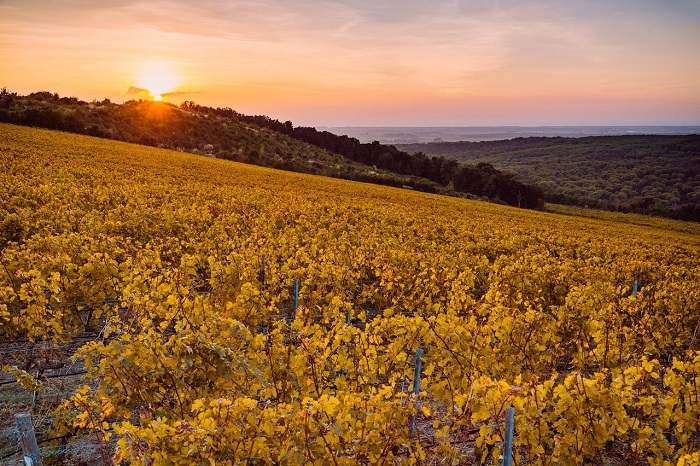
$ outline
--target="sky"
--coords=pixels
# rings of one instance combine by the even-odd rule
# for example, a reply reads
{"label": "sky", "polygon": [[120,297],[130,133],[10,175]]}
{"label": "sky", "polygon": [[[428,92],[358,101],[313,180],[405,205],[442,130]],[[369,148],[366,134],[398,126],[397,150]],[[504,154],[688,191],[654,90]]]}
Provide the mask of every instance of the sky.
{"label": "sky", "polygon": [[262,114],[298,125],[321,126],[644,125],[700,125],[700,0],[599,0],[575,1],[547,0],[334,0],[0,0],[0,86],[21,94],[44,90],[88,100],[108,98],[115,102],[159,96],[176,104],[188,99],[203,105],[232,108],[245,114]]}

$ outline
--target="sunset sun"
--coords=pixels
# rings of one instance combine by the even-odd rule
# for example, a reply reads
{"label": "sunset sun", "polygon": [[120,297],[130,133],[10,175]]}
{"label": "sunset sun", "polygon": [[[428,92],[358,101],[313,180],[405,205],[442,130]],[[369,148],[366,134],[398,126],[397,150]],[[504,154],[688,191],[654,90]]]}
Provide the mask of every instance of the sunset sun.
{"label": "sunset sun", "polygon": [[177,73],[173,69],[168,63],[162,63],[157,62],[150,63],[142,68],[138,82],[140,88],[147,90],[154,101],[161,101],[164,99],[163,95],[173,91],[180,81],[177,77]]}

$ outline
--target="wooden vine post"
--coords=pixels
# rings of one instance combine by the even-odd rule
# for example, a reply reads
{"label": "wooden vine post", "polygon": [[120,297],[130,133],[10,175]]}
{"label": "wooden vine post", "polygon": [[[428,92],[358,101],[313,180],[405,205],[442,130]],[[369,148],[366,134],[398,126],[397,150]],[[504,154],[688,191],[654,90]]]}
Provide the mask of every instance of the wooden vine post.
{"label": "wooden vine post", "polygon": [[16,425],[20,436],[22,451],[25,458],[25,463],[34,466],[41,466],[38,444],[36,438],[30,414],[24,413],[19,413],[15,415]]}
{"label": "wooden vine post", "polygon": [[299,279],[295,277],[294,282],[294,300],[293,317],[296,318],[297,311],[299,306]]}
{"label": "wooden vine post", "polygon": [[504,441],[503,462],[503,466],[511,466],[512,464],[513,434],[514,436],[514,419],[515,409],[512,407],[507,407],[505,413],[505,437]]}
{"label": "wooden vine post", "polygon": [[[418,396],[421,390],[421,385],[422,357],[424,353],[423,349],[419,348],[416,351],[415,359],[414,376],[413,391],[415,398],[414,407],[417,407],[418,403]],[[411,418],[411,437],[415,437],[416,427],[416,414],[413,414]]]}

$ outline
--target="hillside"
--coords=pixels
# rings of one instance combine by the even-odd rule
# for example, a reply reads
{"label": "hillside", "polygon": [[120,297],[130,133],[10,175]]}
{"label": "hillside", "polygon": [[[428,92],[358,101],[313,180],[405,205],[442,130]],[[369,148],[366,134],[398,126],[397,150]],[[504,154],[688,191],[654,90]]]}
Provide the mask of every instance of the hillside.
{"label": "hillside", "polygon": [[[700,224],[567,208],[562,215],[272,169],[103,139],[11,125],[0,125],[0,331],[2,428],[21,410],[35,415],[42,449],[55,463],[75,464],[79,444],[94,442],[92,464],[127,461],[130,465],[253,464],[500,464],[505,407],[515,407],[514,457],[519,465],[693,464],[700,454],[699,341]],[[9,429],[0,429],[0,456],[17,460],[15,436]]]}
{"label": "hillside", "polygon": [[407,185],[430,191],[441,191],[440,187],[425,180],[395,174],[349,161],[338,155],[266,128],[234,118],[226,118],[184,110],[171,104],[148,101],[130,101],[122,105],[106,101],[88,103],[74,98],[62,97],[46,92],[35,93],[28,96],[20,96],[4,91],[0,96],[0,120],[16,124],[54,129],[181,151],[287,170],[399,186]]}
{"label": "hillside", "polygon": [[413,144],[397,146],[407,152],[421,152],[431,156],[442,156],[456,161],[474,164],[486,163],[506,172],[513,173],[519,181],[541,187],[548,202],[594,207],[617,211],[647,213],[696,221],[700,221],[700,135],[670,136],[633,135],[573,138],[521,138],[499,141]]}
{"label": "hillside", "polygon": [[541,190],[524,184],[490,166],[461,165],[439,157],[417,157],[380,144],[360,144],[357,140],[305,127],[296,127],[289,121],[283,123],[265,116],[247,116],[228,108],[210,108],[186,100],[178,107],[168,103],[139,100],[116,105],[107,100],[90,103],[48,92],[37,92],[22,97],[3,88],[0,92],[0,122],[53,129],[200,154],[212,154],[219,158],[292,171],[329,176],[462,197],[476,197],[525,208],[541,208],[543,203]]}

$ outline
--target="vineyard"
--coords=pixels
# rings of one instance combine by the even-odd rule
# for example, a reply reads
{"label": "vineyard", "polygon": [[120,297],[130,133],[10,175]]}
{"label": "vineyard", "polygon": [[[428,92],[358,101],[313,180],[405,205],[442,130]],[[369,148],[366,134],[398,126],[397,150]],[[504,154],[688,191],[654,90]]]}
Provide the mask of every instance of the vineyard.
{"label": "vineyard", "polygon": [[[513,465],[700,465],[700,225],[642,217],[645,226],[601,218],[534,212],[480,202],[286,172],[106,140],[0,124],[0,342],[4,384],[0,386],[2,426],[26,406],[3,401],[3,392],[42,393],[49,385],[43,357],[47,348],[63,348],[79,382],[52,404],[49,436],[70,435],[67,446],[85,436],[101,444],[99,460],[104,464],[159,465],[224,464],[501,464],[506,407],[516,408]],[[417,350],[423,366],[420,387],[413,387]]]}

